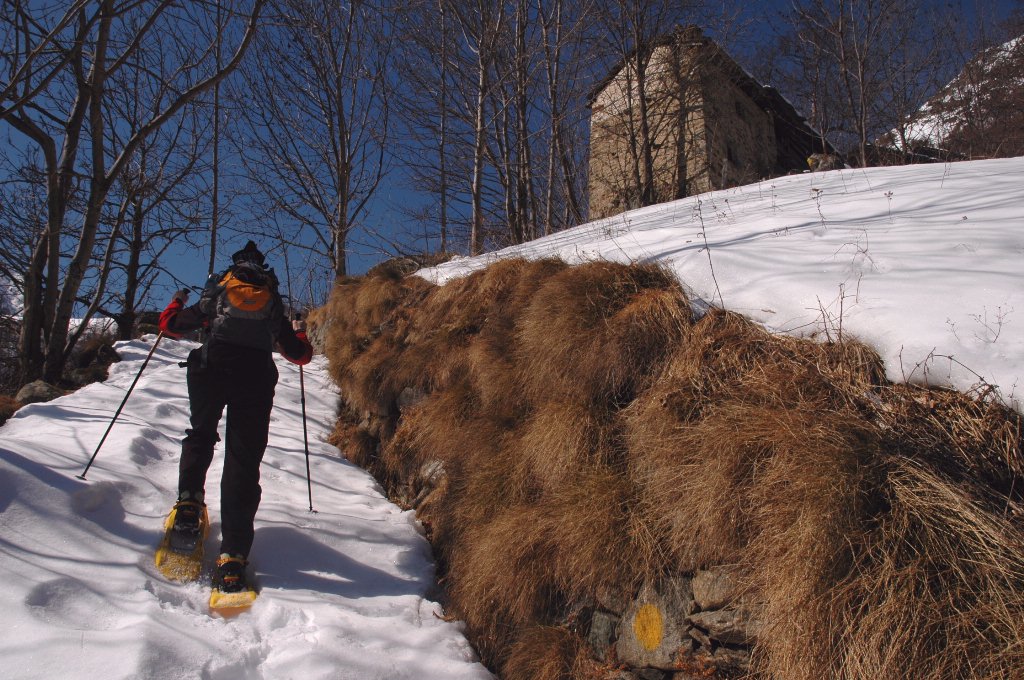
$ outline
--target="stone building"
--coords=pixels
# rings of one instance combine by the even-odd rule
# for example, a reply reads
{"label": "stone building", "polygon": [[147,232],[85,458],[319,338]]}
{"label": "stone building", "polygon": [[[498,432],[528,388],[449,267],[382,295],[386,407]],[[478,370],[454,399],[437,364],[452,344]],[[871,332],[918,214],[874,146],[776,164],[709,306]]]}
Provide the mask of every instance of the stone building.
{"label": "stone building", "polygon": [[[807,160],[812,153],[834,152],[777,91],[758,83],[699,29],[687,26],[655,40],[644,54],[627,57],[590,95],[591,129],[589,168],[589,218],[594,219],[610,216],[629,209],[808,169]],[[645,80],[646,101],[640,101],[638,80]],[[638,69],[638,61],[646,61],[646,68]]]}

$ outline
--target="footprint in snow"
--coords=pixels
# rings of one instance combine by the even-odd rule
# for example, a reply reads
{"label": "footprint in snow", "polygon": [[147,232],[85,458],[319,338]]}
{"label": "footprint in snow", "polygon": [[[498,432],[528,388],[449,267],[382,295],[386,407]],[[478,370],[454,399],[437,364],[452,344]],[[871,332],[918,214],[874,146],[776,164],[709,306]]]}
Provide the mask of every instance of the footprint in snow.
{"label": "footprint in snow", "polygon": [[84,583],[74,578],[66,577],[39,584],[29,592],[25,599],[25,604],[33,616],[46,623],[72,629],[85,630],[107,630],[117,628],[123,614],[104,597]]}
{"label": "footprint in snow", "polygon": [[0,513],[4,512],[17,495],[17,488],[12,482],[8,473],[0,470]]}
{"label": "footprint in snow", "polygon": [[161,450],[155,445],[148,434],[144,432],[143,435],[133,438],[129,446],[130,457],[133,462],[138,465],[143,465],[151,461],[162,459]]}
{"label": "footprint in snow", "polygon": [[69,500],[71,508],[76,514],[120,535],[125,535],[123,529],[125,525],[126,512],[123,500],[127,496],[131,496],[136,489],[130,483],[122,482],[99,481],[91,484],[72,493]]}
{"label": "footprint in snow", "polygon": [[155,411],[155,415],[162,419],[168,419],[178,417],[184,413],[184,409],[171,403],[163,402],[156,406]]}

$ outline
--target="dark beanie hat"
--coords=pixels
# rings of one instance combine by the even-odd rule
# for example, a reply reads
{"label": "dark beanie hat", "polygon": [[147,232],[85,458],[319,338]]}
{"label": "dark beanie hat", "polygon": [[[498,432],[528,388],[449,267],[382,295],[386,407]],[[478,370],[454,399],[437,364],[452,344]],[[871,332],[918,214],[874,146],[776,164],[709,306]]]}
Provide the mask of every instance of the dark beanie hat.
{"label": "dark beanie hat", "polygon": [[265,257],[259,250],[255,243],[250,239],[243,249],[239,250],[232,255],[232,262],[237,265],[243,262],[253,262],[257,264],[263,265],[265,261]]}

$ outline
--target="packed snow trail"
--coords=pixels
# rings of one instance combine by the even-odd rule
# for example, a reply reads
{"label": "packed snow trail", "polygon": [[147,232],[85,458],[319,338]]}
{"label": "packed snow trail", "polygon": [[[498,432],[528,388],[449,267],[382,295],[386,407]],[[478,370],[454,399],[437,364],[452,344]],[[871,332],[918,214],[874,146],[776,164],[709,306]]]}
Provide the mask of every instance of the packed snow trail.
{"label": "packed snow trail", "polygon": [[[84,481],[78,478],[156,338],[152,336],[116,346],[124,361],[112,365],[109,378],[49,403],[25,406],[0,431],[0,602],[6,626],[0,641],[0,678],[288,679],[490,679],[457,625],[440,619],[440,606],[426,598],[434,577],[429,547],[412,515],[387,502],[376,482],[323,441],[334,417],[337,395],[329,381],[323,356],[304,368],[314,514],[308,508],[298,368],[281,359],[268,449],[262,467],[263,498],[256,521],[256,539],[251,556],[261,594],[251,611],[229,621],[210,617],[207,609],[208,583],[174,584],[161,578],[152,562],[164,519],[176,495],[178,451],[189,418],[183,361],[195,344],[163,338]],[[213,526],[205,548],[214,556],[219,539],[219,484],[223,446],[219,443],[206,488]]]}

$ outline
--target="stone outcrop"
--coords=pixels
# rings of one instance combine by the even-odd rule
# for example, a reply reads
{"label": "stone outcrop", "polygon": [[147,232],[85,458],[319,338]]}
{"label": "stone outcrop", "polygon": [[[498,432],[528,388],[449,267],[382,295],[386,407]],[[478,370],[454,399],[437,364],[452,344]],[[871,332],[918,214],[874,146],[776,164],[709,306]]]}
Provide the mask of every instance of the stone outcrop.
{"label": "stone outcrop", "polygon": [[615,612],[598,605],[586,617],[584,637],[595,657],[603,661],[613,661],[623,667],[607,677],[625,680],[635,678],[654,678],[658,680],[686,680],[690,678],[708,677],[717,671],[742,672],[748,668],[751,650],[756,641],[758,624],[753,607],[741,600],[738,575],[733,567],[723,566],[667,578],[645,585],[636,596],[628,600],[623,611]]}
{"label": "stone outcrop", "polygon": [[16,401],[24,405],[34,403],[47,402],[64,395],[60,389],[41,380],[36,380],[22,387],[15,396]]}

